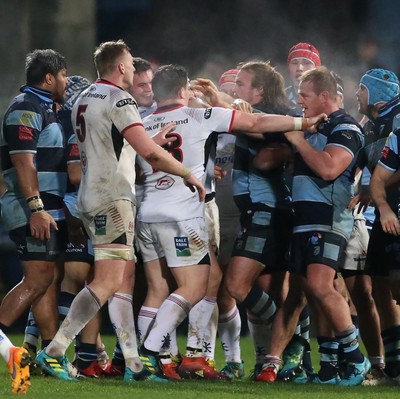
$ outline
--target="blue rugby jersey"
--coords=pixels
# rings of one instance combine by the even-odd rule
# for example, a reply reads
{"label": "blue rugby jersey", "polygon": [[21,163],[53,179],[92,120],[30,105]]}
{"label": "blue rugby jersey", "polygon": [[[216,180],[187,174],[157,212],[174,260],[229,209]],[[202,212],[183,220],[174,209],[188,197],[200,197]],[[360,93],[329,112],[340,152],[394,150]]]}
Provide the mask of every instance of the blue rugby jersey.
{"label": "blue rugby jersey", "polygon": [[30,153],[35,154],[34,161],[36,166],[40,193],[46,210],[51,214],[56,221],[64,219],[64,213],[62,209],[62,199],[65,193],[67,181],[65,154],[65,140],[63,130],[53,109],[54,105],[50,92],[29,86],[25,86],[20,89],[22,93],[15,97],[4,116],[2,133],[0,139],[0,147],[1,167],[8,190],[1,200],[3,218],[8,231],[28,224],[30,212],[19,185],[16,170],[12,164],[10,155],[21,153]]}
{"label": "blue rugby jersey", "polygon": [[334,180],[326,181],[316,175],[308,166],[297,151],[295,154],[292,195],[295,214],[294,219],[294,233],[299,233],[316,230],[330,232],[341,235],[347,239],[349,238],[353,227],[353,215],[347,208],[349,202],[353,195],[353,183],[357,160],[363,144],[363,132],[361,126],[349,115],[341,109],[330,115],[327,121],[319,125],[317,133],[306,134],[306,138],[309,144],[318,151],[322,151],[326,146],[337,146],[345,149],[353,155],[353,160],[343,173]]}

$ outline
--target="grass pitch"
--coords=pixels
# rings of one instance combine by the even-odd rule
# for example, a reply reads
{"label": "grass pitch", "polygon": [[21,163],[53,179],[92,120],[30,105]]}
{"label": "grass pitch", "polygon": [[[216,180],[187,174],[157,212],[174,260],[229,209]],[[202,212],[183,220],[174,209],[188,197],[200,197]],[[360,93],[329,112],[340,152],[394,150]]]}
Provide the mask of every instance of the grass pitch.
{"label": "grass pitch", "polygon": [[[133,383],[126,383],[119,379],[89,379],[72,382],[61,381],[54,378],[34,375],[31,379],[32,385],[25,397],[32,399],[58,399],[62,398],[85,399],[130,399],[134,398],[147,399],[255,399],[268,397],[272,399],[317,399],[321,398],[348,399],[398,399],[400,392],[400,386],[380,387],[349,387],[306,385],[299,385],[289,382],[276,382],[272,384],[262,383],[246,380],[233,382],[217,381],[180,381],[161,384],[145,382]],[[250,373],[254,363],[254,353],[250,337],[243,337],[242,342],[242,356],[245,363],[246,375]],[[16,396],[10,392],[10,380],[4,362],[0,372],[0,398]],[[115,341],[110,335],[103,337],[108,353],[112,354]],[[218,346],[216,355],[217,367],[223,367],[223,361],[222,350]],[[313,364],[318,370],[318,351],[313,341]],[[10,336],[13,343],[17,345],[22,344],[22,335]],[[185,348],[185,338],[181,336],[179,340],[181,351]],[[72,346],[68,353],[72,357]]]}

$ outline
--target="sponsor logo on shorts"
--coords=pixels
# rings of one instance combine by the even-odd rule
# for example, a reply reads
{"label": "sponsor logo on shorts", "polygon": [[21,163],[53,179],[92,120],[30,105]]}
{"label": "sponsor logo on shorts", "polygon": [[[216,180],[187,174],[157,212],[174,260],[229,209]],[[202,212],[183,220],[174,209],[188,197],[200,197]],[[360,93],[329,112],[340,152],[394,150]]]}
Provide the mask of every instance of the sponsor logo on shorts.
{"label": "sponsor logo on shorts", "polygon": [[136,105],[136,102],[131,98],[127,98],[125,99],[120,100],[116,103],[116,107],[120,108],[127,105]]}
{"label": "sponsor logo on shorts", "polygon": [[105,215],[97,215],[94,217],[95,229],[95,235],[104,235],[106,234],[106,230],[107,216]]}
{"label": "sponsor logo on shorts", "polygon": [[184,257],[191,256],[191,253],[189,247],[189,242],[188,237],[174,237],[175,246],[176,250],[176,256],[179,257]]}
{"label": "sponsor logo on shorts", "polygon": [[158,179],[156,183],[155,188],[159,190],[166,190],[173,186],[173,185],[175,182],[175,180],[170,176],[166,175],[159,179]]}
{"label": "sponsor logo on shorts", "polygon": [[313,249],[313,254],[316,256],[320,254],[321,249],[320,244],[320,240],[322,237],[320,233],[314,233],[311,237],[309,241],[311,246],[315,247]]}
{"label": "sponsor logo on shorts", "polygon": [[209,119],[211,116],[212,112],[212,108],[207,108],[204,113],[204,119]]}

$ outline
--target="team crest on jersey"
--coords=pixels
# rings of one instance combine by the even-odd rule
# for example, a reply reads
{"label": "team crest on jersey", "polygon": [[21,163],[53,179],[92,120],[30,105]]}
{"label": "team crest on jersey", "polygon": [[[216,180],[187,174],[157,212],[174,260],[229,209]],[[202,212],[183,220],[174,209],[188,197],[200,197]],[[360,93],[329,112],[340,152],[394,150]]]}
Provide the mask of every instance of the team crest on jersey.
{"label": "team crest on jersey", "polygon": [[175,180],[170,176],[166,175],[159,179],[158,179],[156,183],[155,188],[159,190],[166,190],[173,186],[173,185],[175,182]]}
{"label": "team crest on jersey", "polygon": [[385,146],[382,151],[382,156],[385,160],[386,159],[390,156],[389,155],[390,150],[388,146]]}
{"label": "team crest on jersey", "polygon": [[204,119],[209,119],[211,117],[212,109],[213,108],[207,108],[204,113]]}
{"label": "team crest on jersey", "polygon": [[107,216],[105,215],[97,215],[94,217],[95,231],[95,235],[104,235],[106,234],[106,230]]}
{"label": "team crest on jersey", "polygon": [[136,105],[136,102],[131,98],[127,98],[125,99],[120,100],[116,103],[116,107],[120,108],[126,105]]}
{"label": "team crest on jersey", "polygon": [[174,237],[175,246],[176,250],[176,256],[179,257],[186,257],[191,255],[191,254],[189,246],[189,242],[188,237]]}
{"label": "team crest on jersey", "polygon": [[87,168],[87,163],[88,165],[86,153],[83,150],[80,157],[81,163],[81,168],[83,173],[86,174]]}

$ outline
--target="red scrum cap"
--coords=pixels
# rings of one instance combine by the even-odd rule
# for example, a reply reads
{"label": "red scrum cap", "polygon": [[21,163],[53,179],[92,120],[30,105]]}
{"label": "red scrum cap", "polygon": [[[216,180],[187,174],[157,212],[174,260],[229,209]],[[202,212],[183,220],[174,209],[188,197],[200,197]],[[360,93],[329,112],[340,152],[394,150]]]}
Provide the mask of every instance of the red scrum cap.
{"label": "red scrum cap", "polygon": [[309,60],[317,67],[321,65],[320,55],[319,52],[314,45],[307,43],[299,43],[295,45],[289,50],[288,59],[288,64],[292,60],[296,58],[305,58]]}

